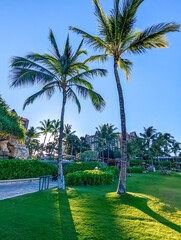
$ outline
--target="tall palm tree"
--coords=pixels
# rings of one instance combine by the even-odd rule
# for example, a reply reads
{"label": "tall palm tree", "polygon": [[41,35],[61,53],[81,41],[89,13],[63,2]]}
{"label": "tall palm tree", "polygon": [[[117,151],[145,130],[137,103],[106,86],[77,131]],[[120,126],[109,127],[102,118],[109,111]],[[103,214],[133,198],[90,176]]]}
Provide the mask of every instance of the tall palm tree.
{"label": "tall palm tree", "polygon": [[59,138],[58,159],[58,185],[59,189],[65,189],[62,162],[62,147],[63,131],[65,107],[67,100],[73,100],[77,105],[80,113],[81,106],[75,91],[81,96],[85,99],[90,97],[92,103],[96,110],[102,110],[105,105],[103,98],[97,93],[93,90],[93,86],[88,80],[96,76],[105,76],[107,71],[103,69],[94,69],[90,70],[88,66],[78,58],[87,52],[82,49],[83,40],[80,44],[75,52],[73,52],[69,42],[69,35],[67,38],[63,52],[61,55],[52,31],[50,29],[49,39],[51,43],[52,47],[52,52],[49,54],[44,54],[32,53],[23,58],[24,57],[13,57],[11,64],[11,86],[15,87],[31,85],[38,84],[42,86],[41,90],[31,96],[26,100],[24,104],[24,108],[28,105],[32,103],[39,97],[46,94],[48,98],[51,98],[55,91],[58,90],[62,95],[62,103],[61,116],[60,120],[61,122]]}
{"label": "tall palm tree", "polygon": [[42,158],[43,154],[43,148],[44,148],[47,136],[47,134],[51,132],[53,125],[52,127],[52,122],[49,118],[48,120],[40,121],[41,126],[37,127],[38,131],[39,129],[39,134],[40,134],[44,135],[44,139],[41,152],[40,154],[40,158]]}
{"label": "tall palm tree", "polygon": [[108,59],[108,56],[112,56],[114,63],[114,72],[117,88],[119,99],[121,123],[122,135],[122,155],[120,175],[118,187],[117,192],[118,194],[126,192],[126,174],[127,156],[126,125],[126,120],[125,116],[123,92],[118,73],[118,67],[126,73],[127,80],[129,81],[130,76],[133,63],[124,57],[127,53],[136,54],[141,54],[145,52],[149,49],[158,48],[163,48],[168,47],[168,42],[165,37],[168,32],[172,32],[179,31],[180,25],[173,22],[169,23],[163,23],[152,26],[143,31],[138,31],[135,29],[136,17],[137,10],[140,5],[144,0],[125,0],[122,2],[122,6],[120,6],[120,0],[114,0],[114,7],[106,17],[99,3],[99,0],[93,0],[94,5],[95,9],[95,15],[97,19],[99,36],[93,36],[84,31],[74,27],[70,27],[73,31],[83,36],[87,43],[96,50],[102,51],[101,55],[93,56],[88,60],[91,61],[97,59],[101,59],[103,62]]}

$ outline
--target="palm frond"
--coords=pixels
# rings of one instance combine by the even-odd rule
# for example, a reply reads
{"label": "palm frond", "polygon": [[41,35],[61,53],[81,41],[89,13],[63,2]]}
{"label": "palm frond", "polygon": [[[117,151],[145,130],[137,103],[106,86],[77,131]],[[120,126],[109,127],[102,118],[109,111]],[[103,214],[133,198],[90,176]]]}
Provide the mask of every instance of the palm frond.
{"label": "palm frond", "polygon": [[86,32],[79,29],[78,28],[70,27],[70,30],[72,30],[78,34],[83,36],[82,37],[86,40],[84,41],[90,46],[94,48],[92,49],[99,50],[105,51],[105,49],[109,49],[109,45],[100,38],[98,37],[93,36],[87,33]]}
{"label": "palm frond", "polygon": [[89,68],[86,64],[85,66],[85,62],[81,63],[83,62],[77,62],[73,64],[71,64],[70,69],[70,71],[76,70],[76,71],[79,75],[79,70],[82,70],[89,71]]}
{"label": "palm frond", "polygon": [[124,59],[120,58],[118,61],[118,64],[121,70],[125,71],[126,75],[126,78],[128,82],[129,82],[132,69],[133,63],[128,60],[129,59]]}
{"label": "palm frond", "polygon": [[92,56],[85,60],[84,63],[91,62],[93,62],[97,60],[98,62],[99,60],[103,63],[105,63],[108,59],[108,55],[106,54],[101,54],[103,55],[98,55]]}
{"label": "palm frond", "polygon": [[53,47],[54,53],[57,59],[59,59],[61,56],[59,52],[57,44],[52,31],[50,28],[49,39]]}
{"label": "palm frond", "polygon": [[78,78],[76,77],[71,79],[67,82],[70,84],[66,85],[69,87],[70,85],[70,87],[75,86],[78,84],[79,85],[87,87],[89,89],[93,89],[93,87],[91,83],[90,82],[80,78]]}
{"label": "palm frond", "polygon": [[31,69],[21,68],[16,67],[11,70],[11,87],[23,86],[34,85],[35,82],[40,83],[44,85],[49,82],[53,81],[54,77],[51,75],[44,73],[43,72]]}
{"label": "palm frond", "polygon": [[110,28],[109,30],[109,25],[102,9],[99,3],[99,0],[93,0],[94,5],[95,9],[95,15],[97,18],[99,33],[100,35],[105,36],[110,40],[111,39]]}
{"label": "palm frond", "polygon": [[76,79],[90,79],[94,77],[99,75],[99,76],[103,77],[101,76],[106,76],[107,72],[107,70],[103,69],[91,69],[93,70],[85,71],[73,77],[69,80],[67,81],[69,82],[76,81]]}
{"label": "palm frond", "polygon": [[82,40],[79,45],[76,51],[71,60],[71,63],[73,63],[77,60],[78,56],[80,56],[82,54],[87,54],[87,51],[85,50],[81,50],[81,48],[83,44],[84,40]]}
{"label": "palm frond", "polygon": [[55,90],[54,86],[49,86],[51,87],[45,87],[43,88],[39,91],[28,98],[26,100],[23,106],[23,110],[30,104],[31,104],[38,98],[45,94],[46,94],[48,98],[51,98],[55,91]]}
{"label": "palm frond", "polygon": [[81,110],[81,106],[79,101],[74,91],[70,88],[67,90],[67,97],[68,99],[72,99],[73,102],[75,102],[78,108],[78,112],[82,111]]}
{"label": "palm frond", "polygon": [[123,2],[122,9],[121,14],[120,12],[119,19],[120,30],[119,36],[122,42],[124,42],[124,41],[127,37],[131,33],[136,21],[136,14],[137,10],[140,5],[144,0],[124,0]]}
{"label": "palm frond", "polygon": [[152,26],[139,34],[137,38],[130,43],[126,50],[129,52],[134,53],[144,53],[147,49],[158,48],[163,48],[168,47],[168,42],[165,37],[165,34],[171,32],[176,32],[180,31],[180,29],[181,25],[173,22],[169,23],[162,23],[155,25]]}
{"label": "palm frond", "polygon": [[37,70],[47,74],[53,77],[55,77],[55,75],[46,68],[38,64],[33,61],[28,60],[30,59],[30,55],[29,54],[27,58],[19,57],[13,57],[11,60],[11,64],[10,66],[15,69],[18,68],[23,68]]}
{"label": "palm frond", "polygon": [[67,60],[70,59],[71,59],[72,55],[72,49],[70,45],[69,39],[69,35],[68,33],[66,43],[64,48],[64,52],[63,55],[66,56]]}
{"label": "palm frond", "polygon": [[90,97],[92,103],[96,110],[101,111],[104,109],[105,105],[106,105],[104,100],[101,95],[97,93],[92,90],[80,85],[77,85],[75,86],[79,95],[86,99],[88,97]]}

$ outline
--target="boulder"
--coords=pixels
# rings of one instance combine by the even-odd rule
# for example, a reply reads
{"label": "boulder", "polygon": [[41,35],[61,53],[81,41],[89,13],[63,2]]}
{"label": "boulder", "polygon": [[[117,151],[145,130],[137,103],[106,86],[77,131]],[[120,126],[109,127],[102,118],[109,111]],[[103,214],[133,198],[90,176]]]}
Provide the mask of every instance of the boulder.
{"label": "boulder", "polygon": [[21,144],[17,143],[18,142],[14,139],[13,139],[9,141],[8,144],[7,143],[10,152],[9,153],[9,157],[12,157],[18,159],[28,159],[29,157],[29,151],[27,147],[26,148],[25,144]]}

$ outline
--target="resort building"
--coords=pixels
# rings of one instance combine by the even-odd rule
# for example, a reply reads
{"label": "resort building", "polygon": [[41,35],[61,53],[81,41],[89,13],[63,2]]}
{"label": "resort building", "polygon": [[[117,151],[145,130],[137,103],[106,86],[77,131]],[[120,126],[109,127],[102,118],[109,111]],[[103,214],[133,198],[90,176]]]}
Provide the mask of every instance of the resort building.
{"label": "resort building", "polygon": [[[96,151],[97,145],[98,136],[97,132],[93,135],[85,135],[85,137],[87,144],[89,144],[92,151]],[[121,148],[122,137],[122,133],[117,133],[117,138],[115,140],[114,147],[119,148]],[[136,132],[132,132],[128,134],[127,132],[127,141],[131,141],[135,139],[137,136]]]}
{"label": "resort building", "polygon": [[22,123],[22,127],[27,130],[28,129],[29,121],[27,118],[22,117],[18,116],[18,115],[14,109],[11,111],[11,112],[16,114]]}

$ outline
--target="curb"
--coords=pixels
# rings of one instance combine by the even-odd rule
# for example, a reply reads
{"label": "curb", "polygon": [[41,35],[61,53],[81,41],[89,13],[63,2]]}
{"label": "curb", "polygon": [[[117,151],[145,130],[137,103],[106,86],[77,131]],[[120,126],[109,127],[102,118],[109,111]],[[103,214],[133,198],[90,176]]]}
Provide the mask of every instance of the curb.
{"label": "curb", "polygon": [[0,185],[9,184],[19,183],[23,183],[32,182],[39,181],[39,178],[27,178],[25,179],[18,179],[4,180],[0,180]]}

